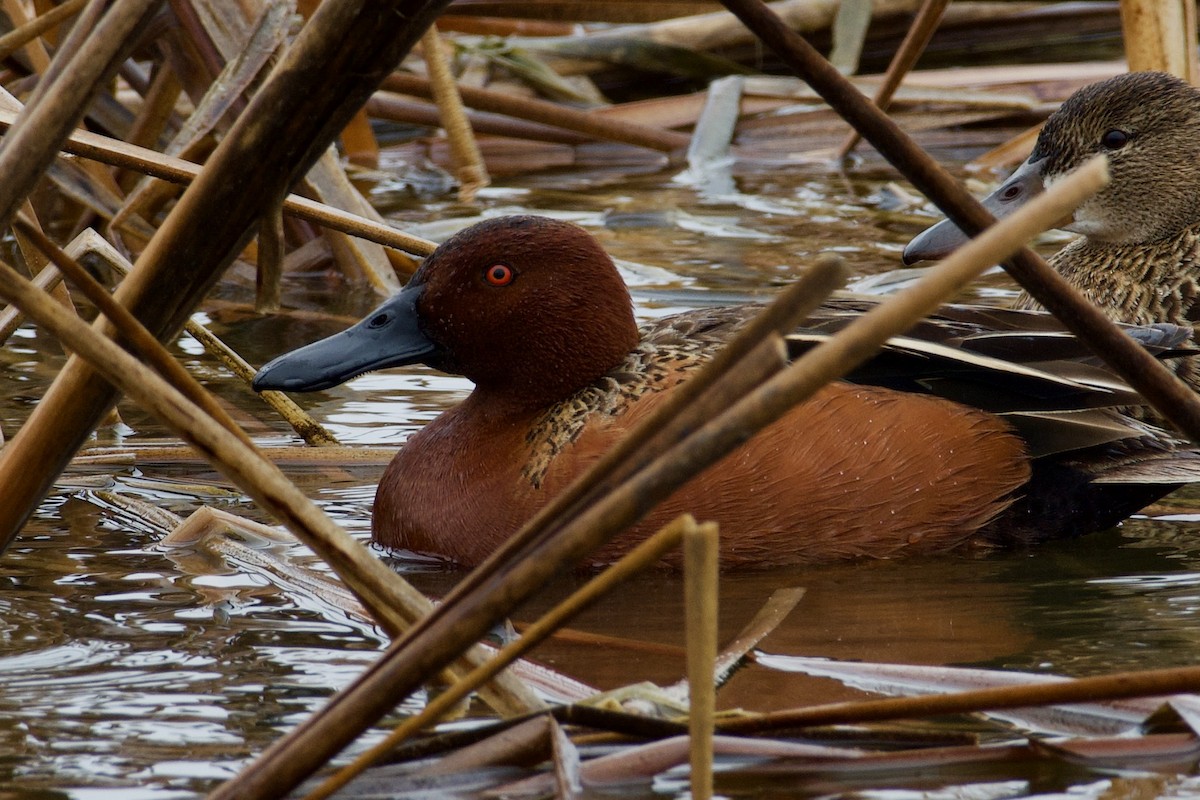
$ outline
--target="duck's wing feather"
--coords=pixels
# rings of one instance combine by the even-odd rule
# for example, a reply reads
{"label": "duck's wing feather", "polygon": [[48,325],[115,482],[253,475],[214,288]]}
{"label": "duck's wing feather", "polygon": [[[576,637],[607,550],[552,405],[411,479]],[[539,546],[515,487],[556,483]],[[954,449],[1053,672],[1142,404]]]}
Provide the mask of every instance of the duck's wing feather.
{"label": "duck's wing feather", "polygon": [[[1127,414],[1128,409],[1144,406],[1145,400],[1093,355],[1090,350],[1046,313],[954,304],[921,322],[908,335],[892,338],[878,354],[845,376],[851,382],[943,397],[1000,415],[1022,434],[1033,458],[1072,463],[1108,483],[1182,483],[1200,479],[1200,456],[1182,448],[1180,438]],[[756,305],[702,309],[657,320],[643,332],[647,340],[676,347],[706,349],[725,341],[760,309]],[[811,316],[803,328],[785,337],[793,359],[824,341],[876,304],[870,300],[836,298]],[[1164,360],[1196,353],[1191,327],[1157,324],[1122,327],[1151,353]]]}

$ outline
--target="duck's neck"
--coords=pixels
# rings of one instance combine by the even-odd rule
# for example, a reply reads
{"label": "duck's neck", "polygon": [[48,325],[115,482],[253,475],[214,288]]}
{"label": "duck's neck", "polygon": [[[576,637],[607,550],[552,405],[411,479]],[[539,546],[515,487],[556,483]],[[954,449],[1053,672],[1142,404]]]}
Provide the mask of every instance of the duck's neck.
{"label": "duck's neck", "polygon": [[[1115,320],[1135,324],[1162,322],[1189,324],[1200,310],[1192,308],[1200,302],[1200,222],[1173,236],[1147,243],[1129,244],[1108,243],[1082,238],[1066,246],[1050,260],[1050,265],[1078,290]],[[1020,309],[1042,309],[1039,303],[1023,291],[1013,306]]]}
{"label": "duck's neck", "polygon": [[506,361],[505,369],[467,376],[475,381],[476,388],[470,397],[477,413],[483,413],[485,406],[492,406],[498,414],[524,414],[545,409],[574,395],[625,361],[631,351],[638,345],[640,334],[630,312],[628,319],[602,327],[591,325],[560,337],[543,337],[538,341],[525,345],[523,357]]}

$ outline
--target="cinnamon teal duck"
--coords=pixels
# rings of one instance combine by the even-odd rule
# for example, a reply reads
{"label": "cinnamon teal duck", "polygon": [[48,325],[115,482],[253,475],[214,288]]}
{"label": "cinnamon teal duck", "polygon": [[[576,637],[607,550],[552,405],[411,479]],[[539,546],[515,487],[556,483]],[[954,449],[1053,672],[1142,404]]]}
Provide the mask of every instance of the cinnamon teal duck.
{"label": "cinnamon teal duck", "polygon": [[[1163,72],[1138,72],[1121,75],[1075,91],[1047,120],[1028,159],[982,203],[1000,218],[1098,152],[1107,155],[1111,180],[1108,186],[1076,211],[1063,227],[1083,235],[1050,258],[1050,265],[1117,321],[1140,324],[1167,322],[1191,326],[1200,316],[1200,90]],[[966,240],[955,224],[945,220],[914,238],[903,252],[906,263],[943,256]],[[1193,359],[1185,359],[1185,379],[1200,389],[1200,374]],[[1014,304],[1018,308],[1039,308],[1032,298],[1023,293]]]}
{"label": "cinnamon teal duck", "polygon": [[[829,385],[672,495],[643,521],[593,556],[594,563],[609,562],[682,510],[720,523],[723,566],[754,567],[947,552],[968,547],[1026,543],[1107,528],[1199,473],[1197,458],[1167,433],[1111,410],[1139,400],[1045,314],[997,309],[950,308],[864,366],[851,380]],[[753,306],[700,309],[636,326],[630,296],[611,260],[592,236],[574,224],[521,215],[485,221],[454,235],[429,256],[404,289],[354,327],[269,362],[253,381],[257,390],[320,391],[372,370],[417,363],[470,378],[474,392],[410,437],[387,468],[376,492],[372,537],[384,546],[439,554],[465,565],[478,563],[666,398],[756,311]],[[809,347],[857,312],[851,303],[826,309],[788,342],[794,353]],[[1130,331],[1165,358],[1190,337],[1190,328],[1160,325]]]}

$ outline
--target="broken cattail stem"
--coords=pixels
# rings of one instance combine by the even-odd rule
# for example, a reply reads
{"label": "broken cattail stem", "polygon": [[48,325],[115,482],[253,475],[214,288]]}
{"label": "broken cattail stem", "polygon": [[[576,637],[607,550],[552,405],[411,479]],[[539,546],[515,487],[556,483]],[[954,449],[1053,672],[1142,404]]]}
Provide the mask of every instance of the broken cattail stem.
{"label": "broken cattail stem", "polygon": [[715,689],[714,680],[717,649],[718,573],[718,526],[714,523],[706,523],[685,534],[683,545],[684,551],[685,605],[687,640],[687,664],[689,711],[690,764],[690,796],[696,800],[710,800],[713,794],[713,742],[715,707]]}
{"label": "broken cattail stem", "polygon": [[[922,5],[888,67],[882,83],[877,89],[873,99],[874,104],[882,111],[886,111],[896,90],[925,50],[949,4],[949,0],[923,0]],[[861,134],[853,128],[836,156],[837,161],[845,160],[861,140]]]}
{"label": "broken cattail stem", "polygon": [[507,645],[492,658],[434,698],[416,715],[404,721],[384,739],[324,782],[315,790],[306,796],[305,800],[322,800],[331,796],[413,734],[434,723],[458,702],[551,635],[555,631],[635,573],[657,563],[667,551],[677,546],[682,536],[687,536],[708,526],[698,526],[690,515],[682,515],[676,518],[527,628],[519,639]]}
{"label": "broken cattail stem", "polygon": [[[722,0],[723,4],[826,100],[833,108],[859,130],[872,145],[962,229],[972,235],[995,223],[994,218],[951,176],[923,151],[890,119],[870,103],[805,40],[789,28],[760,0]],[[1194,441],[1200,442],[1200,397],[1069,285],[1067,281],[1027,247],[1010,255],[1006,268],[1014,279],[1071,331],[1102,357],[1121,377]]]}

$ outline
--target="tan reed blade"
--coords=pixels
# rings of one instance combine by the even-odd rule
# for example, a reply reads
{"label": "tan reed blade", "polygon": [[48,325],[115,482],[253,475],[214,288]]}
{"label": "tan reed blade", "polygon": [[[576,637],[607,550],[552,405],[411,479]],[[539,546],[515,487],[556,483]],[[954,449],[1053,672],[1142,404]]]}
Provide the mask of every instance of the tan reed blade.
{"label": "tan reed blade", "polygon": [[715,708],[715,674],[718,628],[718,526],[714,523],[706,523],[684,536],[685,565],[684,569],[687,642],[687,671],[689,692],[690,794],[693,800],[710,800],[713,795],[713,743]]}

